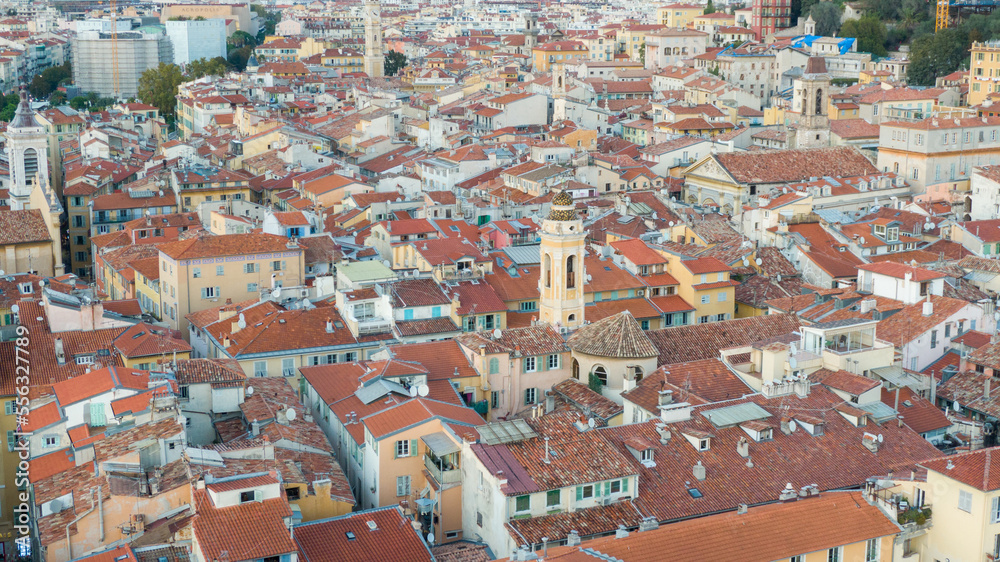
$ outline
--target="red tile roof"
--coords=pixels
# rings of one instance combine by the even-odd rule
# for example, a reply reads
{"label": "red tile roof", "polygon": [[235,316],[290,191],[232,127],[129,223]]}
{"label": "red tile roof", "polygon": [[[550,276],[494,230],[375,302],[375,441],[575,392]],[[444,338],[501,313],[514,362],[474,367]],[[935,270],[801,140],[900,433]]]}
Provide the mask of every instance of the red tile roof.
{"label": "red tile roof", "polygon": [[219,508],[214,506],[207,490],[193,490],[194,502],[197,513],[193,521],[194,534],[205,559],[215,560],[227,557],[231,560],[252,560],[294,552],[298,549],[284,520],[293,516],[287,500],[283,497],[256,502],[247,502],[232,506]]}
{"label": "red tile roof", "polygon": [[880,274],[903,280],[908,273],[912,280],[916,282],[928,281],[935,279],[947,277],[945,273],[888,261],[876,263],[866,264],[858,266],[858,269]]}
{"label": "red tile roof", "polygon": [[995,449],[988,448],[970,452],[939,458],[921,463],[921,466],[967,485],[983,491],[992,491],[1000,489],[1000,471],[992,467],[992,454]]}
{"label": "red tile roof", "polygon": [[417,562],[433,560],[428,548],[397,505],[372,510],[356,512],[342,517],[307,523],[295,527],[295,541],[302,559],[308,562],[369,562],[375,560],[382,562]]}

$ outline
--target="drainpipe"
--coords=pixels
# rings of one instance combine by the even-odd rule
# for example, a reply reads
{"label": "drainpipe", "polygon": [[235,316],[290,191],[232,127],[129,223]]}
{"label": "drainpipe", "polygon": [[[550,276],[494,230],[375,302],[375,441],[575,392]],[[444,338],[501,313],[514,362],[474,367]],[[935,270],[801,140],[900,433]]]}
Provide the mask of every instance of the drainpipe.
{"label": "drainpipe", "polygon": [[[95,505],[91,489],[91,508],[71,521],[66,527],[67,553],[69,559],[73,560],[72,547],[70,535],[70,527],[94,511],[96,506]],[[100,486],[97,490],[100,498]]]}
{"label": "drainpipe", "polygon": [[100,484],[98,487],[97,506],[97,510],[99,525],[99,533],[101,542],[103,543],[105,539],[104,521],[103,514],[103,506],[102,487]]}

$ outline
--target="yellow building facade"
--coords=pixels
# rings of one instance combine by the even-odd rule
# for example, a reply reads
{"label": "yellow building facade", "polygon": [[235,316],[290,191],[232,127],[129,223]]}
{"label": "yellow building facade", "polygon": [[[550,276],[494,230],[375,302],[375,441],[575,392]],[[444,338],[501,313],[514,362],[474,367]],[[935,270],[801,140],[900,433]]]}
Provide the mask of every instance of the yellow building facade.
{"label": "yellow building facade", "polygon": [[585,273],[584,268],[585,232],[581,221],[576,212],[572,197],[567,192],[561,192],[553,199],[551,212],[543,222],[540,234],[541,269],[539,283],[540,298],[539,305],[539,320],[573,329],[583,324],[585,299],[584,290]]}

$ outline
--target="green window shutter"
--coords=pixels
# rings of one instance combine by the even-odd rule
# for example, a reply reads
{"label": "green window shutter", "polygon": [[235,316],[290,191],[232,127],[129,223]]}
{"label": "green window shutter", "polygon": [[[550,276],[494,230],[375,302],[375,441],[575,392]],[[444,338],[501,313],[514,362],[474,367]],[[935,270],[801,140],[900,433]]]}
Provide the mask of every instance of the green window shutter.
{"label": "green window shutter", "polygon": [[607,480],[604,484],[604,495],[607,496],[611,494],[611,482]]}
{"label": "green window shutter", "polygon": [[622,480],[622,491],[624,492],[628,492],[628,485],[629,481],[627,478]]}
{"label": "green window shutter", "polygon": [[601,496],[601,487],[600,483],[597,483],[593,485],[593,489],[594,497],[598,497]]}
{"label": "green window shutter", "polygon": [[5,401],[5,415],[12,415],[14,410],[14,401],[12,400],[7,400],[9,401]]}
{"label": "green window shutter", "polygon": [[220,297],[221,293],[221,287],[217,286],[215,288],[215,298],[216,298]]}
{"label": "green window shutter", "polygon": [[201,288],[200,293],[201,293],[201,297],[202,299],[206,299],[207,297],[207,293],[206,288]]}
{"label": "green window shutter", "polygon": [[418,443],[417,439],[412,439],[410,443],[410,450],[411,456],[418,456]]}
{"label": "green window shutter", "polygon": [[576,489],[576,500],[578,501],[582,501],[583,497],[583,487],[581,486],[577,486]]}
{"label": "green window shutter", "polygon": [[394,444],[393,451],[393,457],[394,459],[398,458],[398,453],[399,449],[397,445],[396,447]]}

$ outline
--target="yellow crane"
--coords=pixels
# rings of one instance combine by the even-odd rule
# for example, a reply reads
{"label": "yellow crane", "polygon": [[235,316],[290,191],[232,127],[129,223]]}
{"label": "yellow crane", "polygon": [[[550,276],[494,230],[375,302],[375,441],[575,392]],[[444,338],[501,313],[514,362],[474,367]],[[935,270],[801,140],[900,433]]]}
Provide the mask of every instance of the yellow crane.
{"label": "yellow crane", "polygon": [[113,90],[114,96],[117,100],[120,94],[119,56],[118,51],[117,22],[117,4],[116,0],[110,0],[111,40],[112,68],[112,74]]}
{"label": "yellow crane", "polygon": [[935,31],[947,28],[949,24],[949,14],[950,0],[937,0]]}

